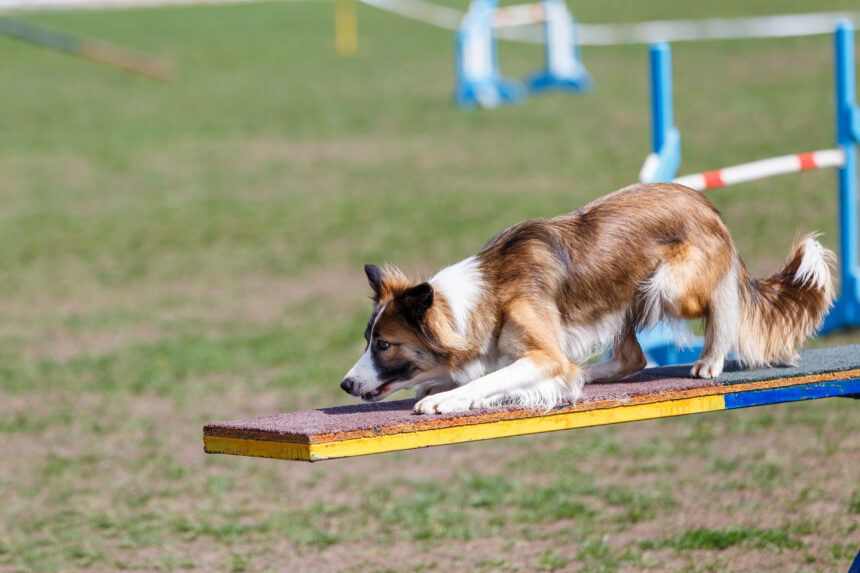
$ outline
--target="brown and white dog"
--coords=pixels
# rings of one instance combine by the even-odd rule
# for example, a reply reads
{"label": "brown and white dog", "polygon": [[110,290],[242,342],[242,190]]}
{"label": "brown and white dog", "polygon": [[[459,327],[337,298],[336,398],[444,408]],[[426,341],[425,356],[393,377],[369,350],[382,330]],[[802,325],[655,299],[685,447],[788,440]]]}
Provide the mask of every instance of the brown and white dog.
{"label": "brown and white dog", "polygon": [[[793,361],[798,347],[821,323],[833,300],[831,269],[835,256],[817,242],[814,233],[795,242],[782,269],[768,279],[751,279],[717,210],[701,193],[673,183],[637,184],[617,191],[564,216],[524,221],[495,236],[478,254],[442,270],[427,282],[414,284],[396,269],[365,266],[376,304],[365,332],[367,349],[340,385],[346,392],[370,401],[379,400],[396,390],[416,387],[417,413],[446,413],[506,404],[540,409],[579,399],[583,383],[620,380],[645,368],[646,360],[634,334],[661,321],[706,318],[704,349],[690,372],[696,377],[717,377],[722,371],[726,355],[732,348],[745,364],[760,366]],[[609,347],[612,358],[596,364],[577,365]]]}

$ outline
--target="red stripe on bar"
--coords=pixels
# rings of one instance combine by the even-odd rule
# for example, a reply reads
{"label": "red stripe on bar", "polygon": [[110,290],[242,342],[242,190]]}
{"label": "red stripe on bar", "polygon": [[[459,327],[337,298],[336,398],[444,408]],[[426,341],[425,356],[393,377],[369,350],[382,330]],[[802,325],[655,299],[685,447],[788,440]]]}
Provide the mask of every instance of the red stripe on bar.
{"label": "red stripe on bar", "polygon": [[803,170],[812,169],[817,167],[814,152],[809,152],[807,153],[797,154],[796,158],[797,157],[800,163],[800,169]]}
{"label": "red stripe on bar", "polygon": [[716,170],[702,173],[704,180],[706,189],[714,187],[719,187],[724,185],[724,182],[722,178],[721,170]]}

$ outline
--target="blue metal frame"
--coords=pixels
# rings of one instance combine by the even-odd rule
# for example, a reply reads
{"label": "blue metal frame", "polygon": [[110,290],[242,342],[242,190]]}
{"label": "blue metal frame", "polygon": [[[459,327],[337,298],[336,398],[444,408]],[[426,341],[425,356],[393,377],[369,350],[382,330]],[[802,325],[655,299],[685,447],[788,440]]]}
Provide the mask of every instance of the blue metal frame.
{"label": "blue metal frame", "polygon": [[[455,35],[455,58],[456,78],[455,99],[460,108],[473,108],[479,104],[488,107],[521,102],[527,95],[527,89],[518,81],[502,77],[499,71],[496,38],[493,29],[493,22],[498,0],[474,0]],[[472,34],[486,30],[490,35],[491,65],[492,71],[488,78],[475,78],[469,76],[466,63],[466,46]]]}
{"label": "blue metal frame", "polygon": [[[854,30],[850,21],[842,20],[837,24],[834,36],[835,64],[836,143],[845,155],[845,163],[838,171],[839,270],[841,293],[819,332],[824,333],[843,328],[860,326],[860,267],[858,263],[858,181],[857,146],[860,142],[860,113],[856,101],[856,91],[854,51]],[[671,50],[667,43],[657,43],[650,46],[652,134],[653,153],[648,161],[652,163],[650,171],[643,169],[643,182],[671,181],[675,177],[681,161],[680,134],[673,122],[673,103]],[[702,339],[691,340],[688,348],[677,348],[673,332],[663,324],[654,329],[639,334],[639,342],[653,364],[676,364],[696,360],[701,349]]]}
{"label": "blue metal frame", "polygon": [[[578,40],[578,25],[574,17],[567,11],[565,6],[565,11],[570,20],[573,32],[573,37],[571,49],[573,58],[578,64],[576,71],[570,76],[561,76],[554,74],[550,68],[551,50],[552,43],[551,30],[549,19],[544,22],[545,65],[544,69],[527,77],[524,82],[532,92],[538,92],[556,89],[578,93],[587,92],[593,88],[593,79],[582,63],[580,46]],[[564,4],[564,0],[542,0],[545,6],[553,2]]]}
{"label": "blue metal frame", "polygon": [[[578,93],[589,91],[593,85],[593,79],[582,63],[580,48],[577,38],[577,22],[565,7],[565,14],[569,17],[573,32],[573,38],[571,48],[573,57],[578,64],[574,72],[569,76],[562,76],[555,73],[550,69],[551,31],[550,21],[545,21],[545,54],[546,64],[544,69],[527,77],[524,84],[516,80],[503,77],[499,71],[495,32],[493,26],[493,22],[498,5],[496,0],[473,0],[465,17],[455,34],[455,67],[456,79],[455,98],[459,108],[470,109],[480,105],[487,107],[495,107],[499,105],[518,103],[527,97],[529,91],[538,92],[555,89]],[[489,77],[481,78],[470,77],[466,63],[466,47],[473,34],[486,31],[490,34],[492,71]],[[564,0],[543,0],[544,4],[555,3],[564,4]]]}
{"label": "blue metal frame", "polygon": [[860,326],[860,270],[858,266],[858,181],[857,146],[860,142],[860,113],[856,101],[855,59],[854,52],[854,31],[851,22],[843,19],[837,26],[834,37],[835,69],[836,144],[845,153],[845,163],[838,171],[839,233],[839,268],[841,293],[825,322],[821,332],[827,332],[842,328]]}

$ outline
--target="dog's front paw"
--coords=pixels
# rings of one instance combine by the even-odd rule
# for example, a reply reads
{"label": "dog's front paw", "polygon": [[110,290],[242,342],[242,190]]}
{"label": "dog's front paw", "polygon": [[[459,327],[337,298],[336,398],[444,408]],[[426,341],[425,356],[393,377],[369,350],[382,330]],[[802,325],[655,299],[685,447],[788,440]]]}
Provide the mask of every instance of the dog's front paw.
{"label": "dog's front paw", "polygon": [[723,361],[717,361],[713,362],[704,360],[700,360],[695,362],[691,372],[692,377],[710,379],[717,378],[722,373],[723,367]]}
{"label": "dog's front paw", "polygon": [[470,398],[458,395],[453,392],[444,392],[425,397],[416,403],[413,408],[414,412],[420,414],[444,414],[458,412],[464,412],[470,410],[473,402]]}

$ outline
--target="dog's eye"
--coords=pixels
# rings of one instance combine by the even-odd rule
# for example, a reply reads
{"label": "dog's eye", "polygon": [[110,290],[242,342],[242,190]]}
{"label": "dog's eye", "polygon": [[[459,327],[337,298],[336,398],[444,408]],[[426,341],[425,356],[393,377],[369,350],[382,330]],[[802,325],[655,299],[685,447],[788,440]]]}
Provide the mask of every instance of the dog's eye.
{"label": "dog's eye", "polygon": [[376,349],[380,351],[384,351],[390,348],[390,343],[386,341],[379,339],[376,343]]}

